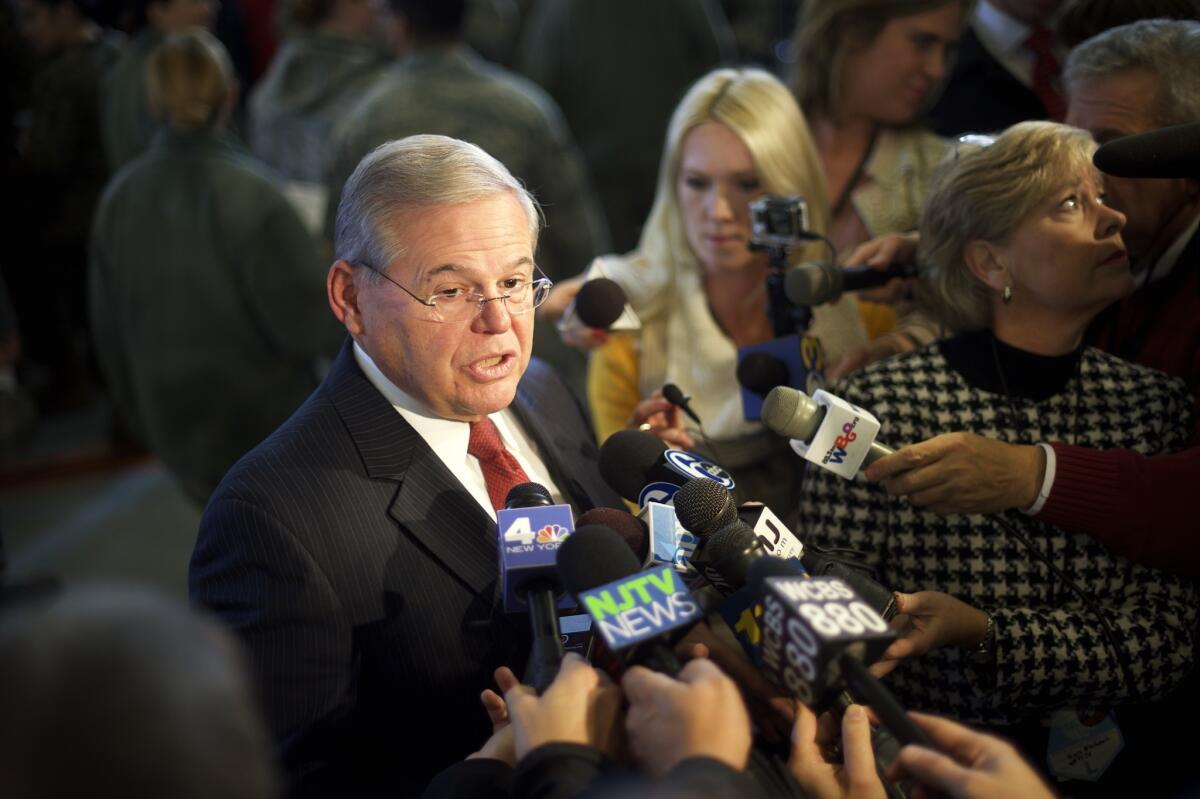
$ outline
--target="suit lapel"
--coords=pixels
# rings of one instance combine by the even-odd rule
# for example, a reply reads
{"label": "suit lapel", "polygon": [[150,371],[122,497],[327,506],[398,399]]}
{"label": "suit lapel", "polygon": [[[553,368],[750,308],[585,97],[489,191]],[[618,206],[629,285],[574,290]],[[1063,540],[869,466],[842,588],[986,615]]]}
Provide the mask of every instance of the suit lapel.
{"label": "suit lapel", "polygon": [[396,411],[362,373],[354,359],[349,339],[331,369],[325,385],[361,456],[368,478],[399,482],[400,486],[385,513],[482,598],[492,600],[498,575],[496,529],[495,524],[417,432]]}
{"label": "suit lapel", "polygon": [[620,508],[619,501],[600,477],[598,469],[579,468],[584,461],[594,463],[598,458],[598,451],[587,429],[572,431],[565,422],[567,415],[558,403],[566,402],[574,404],[574,398],[562,392],[554,392],[563,396],[554,396],[541,384],[540,365],[535,362],[530,365],[518,389],[512,408],[525,429],[537,445],[542,458],[556,484],[561,488],[579,513],[602,504]]}

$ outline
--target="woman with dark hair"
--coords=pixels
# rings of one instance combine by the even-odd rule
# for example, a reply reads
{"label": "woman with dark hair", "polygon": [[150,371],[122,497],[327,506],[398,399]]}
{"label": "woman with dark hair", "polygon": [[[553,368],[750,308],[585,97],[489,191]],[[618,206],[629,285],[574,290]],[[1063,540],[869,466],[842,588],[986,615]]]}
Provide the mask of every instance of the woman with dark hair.
{"label": "woman with dark hair", "polygon": [[[948,144],[923,126],[920,116],[937,94],[963,26],[965,0],[811,0],[805,3],[793,37],[797,59],[790,84],[811,125],[821,161],[832,214],[830,236],[839,254],[849,263],[861,264],[875,250],[858,246],[887,234],[914,232],[927,196],[930,176]],[[933,340],[937,330],[925,319],[911,315],[911,302],[898,305],[901,318],[896,329],[852,351],[829,371],[833,380],[867,362],[909,350]]]}

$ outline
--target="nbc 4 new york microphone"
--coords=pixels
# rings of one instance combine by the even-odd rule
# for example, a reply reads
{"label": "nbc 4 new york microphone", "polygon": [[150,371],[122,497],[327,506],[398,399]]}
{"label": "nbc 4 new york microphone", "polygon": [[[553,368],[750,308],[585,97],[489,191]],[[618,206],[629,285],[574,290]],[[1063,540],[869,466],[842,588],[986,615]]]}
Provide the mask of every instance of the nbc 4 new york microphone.
{"label": "nbc 4 new york microphone", "polygon": [[565,636],[558,615],[559,609],[571,609],[576,605],[564,592],[556,566],[557,551],[575,528],[570,505],[553,505],[548,489],[536,483],[524,483],[512,488],[506,498],[506,507],[497,512],[499,557],[504,611],[511,613],[529,613],[533,643],[522,680],[540,692],[554,680],[567,645],[586,646],[587,631],[576,617],[566,617],[563,621],[569,630]]}

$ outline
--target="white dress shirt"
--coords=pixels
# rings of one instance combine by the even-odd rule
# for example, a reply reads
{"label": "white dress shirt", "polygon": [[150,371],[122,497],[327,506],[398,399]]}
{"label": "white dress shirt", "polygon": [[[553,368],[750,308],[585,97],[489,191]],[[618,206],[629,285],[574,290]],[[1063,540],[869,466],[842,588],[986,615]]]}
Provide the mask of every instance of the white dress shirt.
{"label": "white dress shirt", "polygon": [[[972,23],[974,30],[984,48],[1011,74],[1026,87],[1032,88],[1035,56],[1025,43],[1032,31],[1031,27],[995,7],[987,0],[983,0],[975,6]],[[1066,52],[1056,43],[1055,52],[1060,64],[1065,63]],[[1052,23],[1048,19],[1047,28]]]}
{"label": "white dress shirt", "polygon": [[[380,370],[367,353],[355,342],[353,350],[356,361],[366,377],[392,405],[404,420],[408,422],[487,513],[495,520],[496,513],[490,501],[482,468],[477,458],[467,453],[470,431],[469,423],[438,417],[422,403],[392,383]],[[517,460],[530,480],[546,487],[556,504],[568,504],[565,495],[551,479],[549,470],[542,460],[533,441],[527,434],[510,407],[489,415],[496,426],[503,444]]]}

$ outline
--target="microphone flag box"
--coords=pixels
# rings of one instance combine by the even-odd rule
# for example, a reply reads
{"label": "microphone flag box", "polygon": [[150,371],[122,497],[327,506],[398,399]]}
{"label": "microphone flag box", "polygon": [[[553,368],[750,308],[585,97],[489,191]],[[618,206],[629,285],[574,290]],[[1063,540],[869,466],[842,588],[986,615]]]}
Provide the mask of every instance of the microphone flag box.
{"label": "microphone flag box", "polygon": [[830,577],[774,577],[765,579],[761,599],[762,613],[759,621],[762,668],[774,682],[806,705],[819,708],[843,682],[839,660],[844,652],[869,665],[877,659],[895,637],[887,623],[842,580]]}
{"label": "microphone flag box", "polygon": [[623,650],[676,629],[689,626],[702,619],[704,615],[699,604],[685,587],[681,577],[671,565],[663,565],[639,572],[579,594],[577,599],[593,620],[595,631],[599,632],[608,647],[615,652]]}
{"label": "microphone flag box", "polygon": [[853,479],[861,467],[880,429],[880,422],[869,412],[821,389],[811,395],[814,402],[826,408],[826,412],[811,442],[807,444],[800,439],[793,439],[789,442],[793,450],[807,461],[818,465],[846,479]]}
{"label": "microphone flag box", "polygon": [[663,453],[662,475],[663,479],[669,481],[672,476],[680,476],[686,480],[697,479],[710,479],[719,483],[728,490],[732,490],[735,486],[735,482],[729,472],[722,467],[706,460],[698,454],[683,450],[673,449],[666,449]]}
{"label": "microphone flag box", "polygon": [[[557,551],[563,540],[574,531],[572,511],[569,505],[554,505],[497,510],[503,605],[505,611],[511,613],[528,612],[528,606],[517,590],[528,581],[543,578],[558,581],[556,559]],[[577,605],[566,593],[558,602],[559,609],[571,609]]]}
{"label": "microphone flag box", "polygon": [[803,554],[803,545],[780,519],[764,504],[753,526],[753,530],[756,537],[763,541],[767,551],[771,556],[786,560],[799,560]]}
{"label": "microphone flag box", "polygon": [[[765,342],[746,346],[738,349],[737,358],[739,365],[745,357],[755,353],[764,353],[781,361],[787,370],[787,385],[810,394],[824,385],[824,356],[820,343],[815,337],[792,334]],[[761,412],[764,396],[742,387],[741,394],[744,418],[748,421],[757,421],[761,419]]]}
{"label": "microphone flag box", "polygon": [[658,502],[649,502],[638,515],[646,522],[649,530],[648,565],[669,565],[682,574],[695,574],[696,570],[691,566],[691,558],[699,545],[699,538],[689,531],[682,527],[672,506]]}

